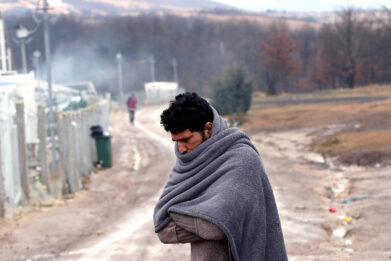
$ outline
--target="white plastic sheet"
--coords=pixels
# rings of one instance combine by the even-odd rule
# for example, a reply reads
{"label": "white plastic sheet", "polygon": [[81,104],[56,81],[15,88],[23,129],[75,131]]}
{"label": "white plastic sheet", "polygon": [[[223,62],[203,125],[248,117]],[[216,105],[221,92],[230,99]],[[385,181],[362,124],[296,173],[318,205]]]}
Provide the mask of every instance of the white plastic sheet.
{"label": "white plastic sheet", "polygon": [[4,84],[0,84],[0,123],[1,155],[1,165],[4,181],[6,201],[6,205],[17,205],[22,199],[22,194],[20,177],[19,172],[18,148],[17,143],[17,132],[15,123],[15,113],[16,89],[15,85],[3,83]]}

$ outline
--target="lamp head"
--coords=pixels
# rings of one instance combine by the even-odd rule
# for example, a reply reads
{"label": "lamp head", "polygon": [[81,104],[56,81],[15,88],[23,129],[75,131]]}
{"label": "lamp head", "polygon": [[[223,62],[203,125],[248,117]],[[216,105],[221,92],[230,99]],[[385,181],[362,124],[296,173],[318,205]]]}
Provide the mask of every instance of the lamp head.
{"label": "lamp head", "polygon": [[37,50],[36,49],[33,53],[33,55],[35,58],[39,58],[41,56],[41,52]]}
{"label": "lamp head", "polygon": [[28,37],[30,33],[29,30],[22,25],[19,24],[16,29],[16,37],[19,39],[23,39]]}
{"label": "lamp head", "polygon": [[122,61],[123,59],[123,57],[121,53],[119,51],[116,56],[116,60],[118,61]]}

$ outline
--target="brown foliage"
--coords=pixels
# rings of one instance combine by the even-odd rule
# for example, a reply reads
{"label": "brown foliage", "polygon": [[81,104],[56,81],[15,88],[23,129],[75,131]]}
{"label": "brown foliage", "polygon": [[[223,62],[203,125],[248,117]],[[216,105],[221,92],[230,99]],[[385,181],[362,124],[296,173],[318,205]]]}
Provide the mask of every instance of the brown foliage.
{"label": "brown foliage", "polygon": [[264,72],[268,93],[272,95],[277,93],[276,85],[282,81],[287,81],[294,76],[298,75],[301,72],[299,63],[297,58],[299,50],[299,44],[291,38],[290,33],[285,30],[278,32],[273,32],[267,39],[267,41],[260,44],[261,52],[261,61],[264,68]]}

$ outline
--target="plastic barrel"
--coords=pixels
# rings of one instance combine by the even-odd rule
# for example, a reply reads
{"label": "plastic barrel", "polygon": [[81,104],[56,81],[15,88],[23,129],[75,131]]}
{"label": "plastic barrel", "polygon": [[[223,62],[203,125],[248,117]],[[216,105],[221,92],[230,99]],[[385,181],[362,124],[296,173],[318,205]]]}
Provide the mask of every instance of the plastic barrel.
{"label": "plastic barrel", "polygon": [[111,136],[95,136],[94,139],[95,139],[97,155],[98,161],[102,162],[101,166],[107,168],[112,167],[112,160],[111,141]]}

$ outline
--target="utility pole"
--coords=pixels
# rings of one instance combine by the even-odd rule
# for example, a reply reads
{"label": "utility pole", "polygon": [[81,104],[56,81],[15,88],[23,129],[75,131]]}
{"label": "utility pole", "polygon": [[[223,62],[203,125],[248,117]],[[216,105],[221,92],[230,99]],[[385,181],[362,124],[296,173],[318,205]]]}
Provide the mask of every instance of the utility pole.
{"label": "utility pole", "polygon": [[154,56],[151,56],[149,60],[151,68],[151,82],[155,82],[155,60]]}
{"label": "utility pole", "polygon": [[174,82],[178,82],[177,66],[178,66],[177,60],[175,58],[172,60],[173,70]]}
{"label": "utility pole", "polygon": [[122,64],[124,60],[124,59],[121,53],[119,51],[116,56],[116,58],[118,65],[118,82],[120,97],[120,107],[123,107],[124,103],[123,92],[123,73]]}
{"label": "utility pole", "polygon": [[37,50],[36,49],[33,53],[33,57],[32,57],[35,69],[35,77],[37,81],[39,78],[40,73],[39,70],[39,59],[41,55],[41,53]]}
{"label": "utility pole", "polygon": [[23,73],[26,74],[27,72],[26,54],[26,44],[24,40],[22,40],[21,43],[21,47],[22,59],[22,63]]}
{"label": "utility pole", "polygon": [[43,0],[43,15],[44,37],[45,49],[46,63],[47,79],[49,98],[49,128],[50,138],[52,157],[51,170],[56,173],[58,168],[57,165],[56,152],[55,129],[55,116],[53,108],[53,101],[52,84],[51,65],[50,42],[49,19],[49,13],[48,15],[49,8],[47,0]]}
{"label": "utility pole", "polygon": [[12,71],[12,64],[11,53],[11,49],[9,48],[7,48],[7,52],[8,66],[8,70],[11,71]]}

